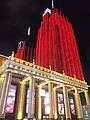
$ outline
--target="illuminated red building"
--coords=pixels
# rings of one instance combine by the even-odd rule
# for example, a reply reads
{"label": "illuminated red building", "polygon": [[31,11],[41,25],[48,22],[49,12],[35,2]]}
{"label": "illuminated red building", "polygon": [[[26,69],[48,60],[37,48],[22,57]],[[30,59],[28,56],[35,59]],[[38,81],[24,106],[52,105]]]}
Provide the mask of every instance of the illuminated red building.
{"label": "illuminated red building", "polygon": [[32,48],[31,43],[32,45],[30,38],[30,26],[28,29],[28,36],[26,36],[30,39],[25,41],[20,41],[18,44],[18,48],[16,52],[15,57],[29,62],[32,62]]}
{"label": "illuminated red building", "polygon": [[15,56],[17,58],[28,61],[28,62],[32,62],[32,48],[27,45],[25,41],[20,41],[18,45],[18,48],[16,53]]}
{"label": "illuminated red building", "polygon": [[[7,56],[0,55],[0,120],[6,120],[4,119],[11,120],[80,120],[89,119],[90,117],[90,100],[88,94],[88,86],[84,79],[83,80],[83,75],[79,56],[75,38],[72,26],[64,16],[60,13],[59,13],[57,9],[54,9],[53,0],[52,1],[52,10],[51,10],[47,8],[44,13],[43,15],[43,19],[41,23],[41,26],[38,31],[38,35],[36,43],[35,54],[35,62],[32,63],[32,51],[33,53],[30,38],[25,42],[23,41],[19,42],[18,49],[15,55],[15,57],[13,53],[12,56],[7,57]],[[28,35],[30,35],[30,27],[28,31]]]}
{"label": "illuminated red building", "polygon": [[35,61],[36,59],[36,64],[44,67],[49,68],[51,67],[51,69],[60,73],[64,73],[69,76],[76,77],[78,79],[83,80],[83,74],[82,69],[78,52],[77,43],[76,45],[76,40],[71,23],[70,24],[67,18],[65,18],[63,14],[53,7],[51,11],[48,9],[47,8],[44,14],[42,20],[41,25],[38,31],[38,35],[36,44],[36,48],[35,53],[36,51],[36,56]]}

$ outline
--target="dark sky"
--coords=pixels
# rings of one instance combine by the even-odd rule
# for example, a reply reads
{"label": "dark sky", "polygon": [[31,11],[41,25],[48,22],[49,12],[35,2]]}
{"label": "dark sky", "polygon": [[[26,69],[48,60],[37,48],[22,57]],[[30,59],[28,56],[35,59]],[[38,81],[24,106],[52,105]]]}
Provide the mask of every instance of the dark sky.
{"label": "dark sky", "polygon": [[[0,0],[0,53],[6,55],[10,55],[13,50],[15,51],[17,47],[18,42],[21,40],[27,40],[28,38],[26,37],[27,31],[28,26],[31,26],[32,31],[31,34],[31,38],[34,44],[35,44],[37,32],[38,27],[39,29],[41,19],[43,12],[47,7],[51,8],[51,0],[2,0],[2,3]],[[79,50],[81,61],[83,68],[85,78],[88,82],[89,85],[90,83],[90,42],[90,2],[89,2],[90,0],[54,0],[55,6],[56,7],[64,13],[64,15],[68,17],[70,22],[72,23],[75,33]]]}

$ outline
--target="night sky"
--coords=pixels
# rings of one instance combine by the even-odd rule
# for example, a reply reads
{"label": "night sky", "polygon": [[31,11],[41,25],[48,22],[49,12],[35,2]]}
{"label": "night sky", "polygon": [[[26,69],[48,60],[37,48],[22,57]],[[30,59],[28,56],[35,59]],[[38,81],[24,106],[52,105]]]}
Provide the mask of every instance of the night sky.
{"label": "night sky", "polygon": [[[31,27],[31,34],[30,39],[33,41],[33,45],[35,45],[35,44],[37,33],[38,28],[39,28],[43,12],[47,7],[51,8],[51,0],[2,0],[2,3],[0,0],[0,53],[8,56],[11,55],[11,52],[16,50],[18,42],[22,40],[26,40],[30,38],[28,36],[27,38],[27,30],[30,25]],[[55,6],[57,8],[63,12],[65,16],[67,16],[68,17],[70,22],[72,23],[77,41],[80,57],[83,68],[85,78],[89,85],[90,83],[90,2],[89,2],[90,0],[54,0]]]}

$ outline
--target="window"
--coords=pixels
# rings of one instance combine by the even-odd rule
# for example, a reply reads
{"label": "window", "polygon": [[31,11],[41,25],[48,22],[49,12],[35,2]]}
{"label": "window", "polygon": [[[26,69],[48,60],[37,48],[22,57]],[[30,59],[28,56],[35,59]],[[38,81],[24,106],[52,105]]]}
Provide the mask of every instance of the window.
{"label": "window", "polygon": [[75,111],[74,100],[72,96],[69,97],[70,105],[71,112],[74,116],[75,115]]}
{"label": "window", "polygon": [[45,104],[45,114],[49,114],[50,112],[50,102],[49,93],[47,91],[45,94],[44,106]]}
{"label": "window", "polygon": [[28,113],[29,101],[29,95],[30,91],[31,90],[27,89],[27,95],[26,99],[27,97],[26,102],[26,113]]}
{"label": "window", "polygon": [[64,101],[63,94],[62,93],[58,93],[58,111],[59,115],[64,115]]}

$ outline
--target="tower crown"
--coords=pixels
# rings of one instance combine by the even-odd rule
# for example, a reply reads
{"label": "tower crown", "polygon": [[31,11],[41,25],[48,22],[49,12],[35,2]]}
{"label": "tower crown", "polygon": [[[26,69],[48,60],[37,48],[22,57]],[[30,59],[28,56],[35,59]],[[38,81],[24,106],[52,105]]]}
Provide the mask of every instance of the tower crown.
{"label": "tower crown", "polygon": [[[44,12],[43,16],[44,16],[48,13],[51,14],[51,11],[48,7]],[[54,1],[52,0],[52,9],[54,9]]]}
{"label": "tower crown", "polygon": [[51,14],[51,11],[48,7],[44,12],[43,16],[44,16],[48,13]]}

